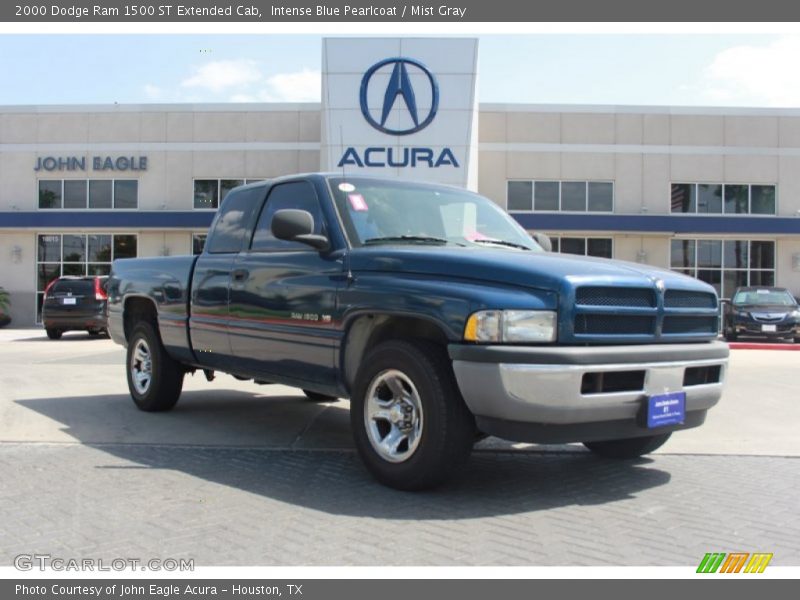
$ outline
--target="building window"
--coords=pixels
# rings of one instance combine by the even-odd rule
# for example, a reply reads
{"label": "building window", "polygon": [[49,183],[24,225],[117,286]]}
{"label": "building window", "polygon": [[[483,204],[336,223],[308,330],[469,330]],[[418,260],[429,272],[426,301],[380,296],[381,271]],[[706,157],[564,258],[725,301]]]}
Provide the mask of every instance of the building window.
{"label": "building window", "polygon": [[558,253],[571,254],[604,258],[612,258],[613,252],[613,238],[592,237],[550,236],[552,244],[552,251]]}
{"label": "building window", "polygon": [[58,209],[62,208],[62,199],[63,195],[62,191],[63,185],[63,180],[39,180],[39,208],[48,209]]}
{"label": "building window", "polygon": [[37,251],[36,272],[37,286],[36,321],[41,322],[41,307],[45,289],[52,280],[62,276],[98,276],[109,275],[113,259],[137,257],[138,240],[136,234],[113,234],[107,233],[85,234],[57,234],[38,234],[37,239]]}
{"label": "building window", "polygon": [[751,285],[773,286],[775,281],[775,241],[745,240],[694,239],[673,239],[671,242],[670,265],[673,270],[695,277],[713,286],[721,297],[730,298],[737,287]]}
{"label": "building window", "polygon": [[515,212],[545,211],[578,212],[613,212],[613,183],[601,181],[507,181],[507,210]]}
{"label": "building window", "polygon": [[207,234],[203,233],[204,234],[192,233],[192,254],[197,255],[202,254],[207,238]]}
{"label": "building window", "polygon": [[263,179],[194,179],[194,196],[193,205],[195,209],[205,209],[216,210],[231,190],[238,186],[263,181]]}
{"label": "building window", "polygon": [[113,182],[110,180],[94,180],[89,182],[89,208],[106,209],[112,208],[113,204]]}
{"label": "building window", "polygon": [[138,209],[138,180],[123,179],[105,180],[68,179],[64,180],[38,180],[39,209]]}
{"label": "building window", "polygon": [[114,180],[113,205],[114,209],[135,209],[138,205],[138,181],[134,180]]}
{"label": "building window", "polygon": [[671,213],[706,214],[743,214],[776,215],[776,185],[701,183],[671,183]]}

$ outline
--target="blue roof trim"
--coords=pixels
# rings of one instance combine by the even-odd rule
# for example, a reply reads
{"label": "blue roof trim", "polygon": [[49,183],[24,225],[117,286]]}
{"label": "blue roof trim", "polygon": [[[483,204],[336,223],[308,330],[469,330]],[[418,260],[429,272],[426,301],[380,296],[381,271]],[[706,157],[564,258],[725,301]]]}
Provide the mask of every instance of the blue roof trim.
{"label": "blue roof trim", "polygon": [[542,231],[595,231],[632,232],[718,234],[759,234],[780,235],[791,234],[800,235],[800,217],[707,216],[675,215],[642,215],[551,213],[512,213],[513,217],[526,229]]}
{"label": "blue roof trim", "polygon": [[207,211],[72,211],[42,210],[29,212],[16,211],[12,212],[0,212],[0,228],[26,227],[72,229],[95,228],[122,228],[139,229],[180,228],[207,229],[216,212]]}

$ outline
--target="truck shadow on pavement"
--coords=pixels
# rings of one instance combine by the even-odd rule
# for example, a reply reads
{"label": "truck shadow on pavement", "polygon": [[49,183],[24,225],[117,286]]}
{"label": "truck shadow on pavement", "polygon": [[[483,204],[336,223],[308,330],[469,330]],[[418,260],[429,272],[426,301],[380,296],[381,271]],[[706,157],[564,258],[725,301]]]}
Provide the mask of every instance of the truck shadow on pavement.
{"label": "truck shadow on pavement", "polygon": [[[586,451],[563,452],[516,450],[509,446],[475,451],[466,466],[444,485],[429,492],[405,493],[385,488],[371,478],[352,447],[347,403],[315,404],[295,396],[268,396],[233,390],[186,391],[175,409],[168,413],[143,413],[135,409],[128,394],[45,398],[16,401],[21,405],[61,424],[63,431],[83,445],[101,452],[93,468],[110,470],[143,469],[158,470],[157,478],[171,471],[219,485],[332,514],[398,519],[451,520],[539,511],[570,505],[602,505],[630,498],[640,492],[669,483],[670,474],[657,468],[651,459],[618,462],[596,458]],[[109,463],[103,455],[114,457]]]}
{"label": "truck shadow on pavement", "polygon": [[74,332],[65,332],[61,338],[53,341],[44,334],[36,337],[28,337],[13,339],[10,341],[17,342],[47,342],[51,344],[59,344],[67,342],[72,342],[92,340],[99,341],[108,341],[109,338],[104,335],[95,336],[91,335],[87,332],[76,331]]}

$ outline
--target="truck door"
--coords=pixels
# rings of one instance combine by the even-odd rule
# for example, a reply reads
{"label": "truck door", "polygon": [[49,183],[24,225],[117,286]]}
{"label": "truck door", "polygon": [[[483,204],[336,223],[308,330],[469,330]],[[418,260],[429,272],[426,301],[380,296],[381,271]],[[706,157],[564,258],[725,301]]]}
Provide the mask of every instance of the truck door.
{"label": "truck door", "polygon": [[191,285],[190,334],[193,350],[201,366],[228,371],[234,362],[231,351],[228,329],[229,317],[229,292],[232,272],[237,255],[248,237],[256,210],[260,207],[265,191],[264,185],[255,188],[232,191],[228,194],[212,225],[205,249],[196,262]]}
{"label": "truck door", "polygon": [[343,264],[339,253],[323,253],[305,244],[275,239],[271,232],[272,218],[276,211],[288,208],[305,210],[313,215],[316,233],[327,235],[328,228],[315,189],[308,181],[299,180],[279,184],[272,187],[257,221],[251,244],[239,254],[235,262],[230,291],[230,327],[232,351],[239,365],[245,366],[247,373],[260,373],[264,378],[288,382],[310,382],[334,385],[337,379],[334,364],[334,349],[339,335],[333,318],[336,300],[337,280],[342,278]]}

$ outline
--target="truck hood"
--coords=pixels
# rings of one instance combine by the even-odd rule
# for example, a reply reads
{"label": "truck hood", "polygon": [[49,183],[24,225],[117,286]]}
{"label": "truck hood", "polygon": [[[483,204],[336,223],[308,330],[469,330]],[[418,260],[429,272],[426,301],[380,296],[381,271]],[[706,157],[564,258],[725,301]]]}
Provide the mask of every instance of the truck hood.
{"label": "truck hood", "polygon": [[512,249],[466,248],[424,245],[396,247],[379,246],[353,249],[350,259],[350,269],[356,273],[363,271],[414,273],[439,277],[475,280],[558,292],[582,283],[591,283],[599,285],[653,287],[657,280],[662,280],[667,288],[714,292],[712,287],[693,278],[660,268],[629,262],[546,252],[520,251]]}

